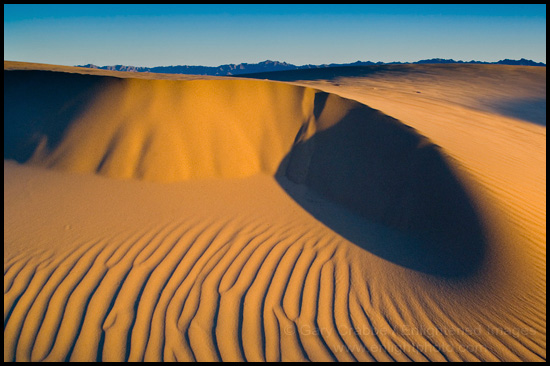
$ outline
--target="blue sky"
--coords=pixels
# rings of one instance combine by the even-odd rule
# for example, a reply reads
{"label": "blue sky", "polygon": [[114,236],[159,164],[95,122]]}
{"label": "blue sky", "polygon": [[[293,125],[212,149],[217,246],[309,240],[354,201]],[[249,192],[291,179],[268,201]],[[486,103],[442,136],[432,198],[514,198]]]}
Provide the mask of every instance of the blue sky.
{"label": "blue sky", "polygon": [[223,64],[247,62],[254,63],[268,59],[289,62],[297,65],[367,61],[399,61],[408,62],[437,57],[464,60],[496,61],[506,58],[515,59],[524,58],[546,63],[546,5],[299,5],[8,5],[4,4],[4,60],[70,65],[93,63],[101,66],[118,64],[142,66],[191,65],[217,66]]}

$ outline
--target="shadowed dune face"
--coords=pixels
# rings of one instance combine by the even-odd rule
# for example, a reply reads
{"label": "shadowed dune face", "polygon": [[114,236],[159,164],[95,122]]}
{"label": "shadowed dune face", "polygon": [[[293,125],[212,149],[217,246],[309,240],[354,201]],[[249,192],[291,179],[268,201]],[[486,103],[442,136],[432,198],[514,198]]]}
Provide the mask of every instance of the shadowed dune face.
{"label": "shadowed dune face", "polygon": [[[475,272],[481,263],[484,255],[484,236],[481,221],[471,200],[438,147],[406,125],[378,111],[353,101],[341,98],[333,94],[318,93],[315,102],[315,126],[304,126],[292,150],[278,175],[282,185],[292,197],[317,218],[351,241],[382,257],[402,265],[436,275],[451,276],[462,276]],[[350,230],[349,219],[338,213],[319,209],[306,197],[298,192],[288,181],[304,185],[366,219],[370,222],[394,229],[407,235],[408,240],[395,248],[385,236],[392,235],[371,227],[370,233],[378,233],[375,240],[367,240],[364,232]]]}
{"label": "shadowed dune face", "polygon": [[517,98],[510,100],[504,100],[490,101],[488,104],[490,109],[491,109],[498,113],[525,120],[542,126],[546,126],[546,98]]}
{"label": "shadowed dune face", "polygon": [[[319,220],[352,242],[392,262],[435,275],[462,276],[475,272],[483,259],[484,245],[482,224],[471,201],[437,146],[397,120],[359,103],[309,88],[254,80],[207,80],[185,81],[122,79],[101,76],[37,71],[5,71],[4,94],[5,143],[4,158],[51,168],[81,172],[92,172],[115,178],[130,178],[161,182],[170,182],[208,178],[240,178],[262,173],[273,175],[292,198]],[[365,220],[369,237],[363,231],[351,230],[346,221],[354,218],[343,211],[320,209],[300,187],[306,187]],[[397,232],[405,238],[387,246],[388,230]]]}
{"label": "shadowed dune face", "polygon": [[[85,111],[87,105],[93,96],[101,92],[101,88],[116,82],[116,79],[100,79],[78,74],[73,75],[48,72],[24,71],[4,72],[4,148],[4,159],[13,159],[21,163],[28,161],[36,151],[43,140],[50,150],[61,144],[64,133],[81,113]],[[60,78],[63,83],[59,85]]]}

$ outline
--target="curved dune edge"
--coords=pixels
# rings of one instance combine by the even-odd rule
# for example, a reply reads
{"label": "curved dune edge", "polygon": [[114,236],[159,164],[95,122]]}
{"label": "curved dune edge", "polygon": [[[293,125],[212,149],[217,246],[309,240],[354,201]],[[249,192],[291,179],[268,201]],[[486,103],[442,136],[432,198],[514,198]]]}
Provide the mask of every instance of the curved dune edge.
{"label": "curved dune edge", "polygon": [[[305,182],[323,195],[352,207],[337,180],[319,186],[319,174],[334,167],[310,163],[326,156],[314,147],[331,145],[335,129],[315,129],[315,135],[308,134],[316,94],[301,91],[288,119],[296,132],[283,136],[268,134],[270,146],[285,146],[275,160],[254,155],[256,162],[234,176],[224,174],[223,165],[207,164],[199,169],[201,178],[225,178],[159,185],[145,182],[109,180],[87,175],[70,175],[5,162],[5,198],[14,197],[6,203],[4,281],[4,356],[6,360],[303,360],[541,360],[546,358],[544,314],[536,307],[526,312],[521,299],[502,296],[504,284],[487,272],[457,282],[416,272],[358,246],[313,217],[305,202],[314,202],[314,206],[333,217],[346,217],[348,227],[373,240],[391,237],[393,242],[409,240],[403,233],[417,232],[418,227],[398,221],[380,221],[392,228],[380,233],[380,227],[365,227],[365,223],[311,191],[302,191]],[[107,174],[120,174],[114,157],[128,160],[119,144],[133,145],[122,130],[107,149],[111,158],[100,158]],[[39,166],[53,154],[39,138],[31,159]],[[53,193],[64,202],[62,211],[51,210]],[[361,211],[368,199],[354,208],[366,218],[380,214]],[[75,166],[81,167],[79,146],[69,146],[64,152],[78,151]],[[54,166],[73,153],[59,154],[50,166]],[[296,110],[308,117],[296,124]],[[50,212],[50,216],[31,221],[41,212]],[[425,146],[421,137],[411,147]],[[144,114],[151,107],[145,97]],[[523,309],[521,316],[509,309]],[[160,85],[155,93],[165,93]],[[240,84],[227,84],[237,90]],[[343,108],[326,109],[342,112]]]}

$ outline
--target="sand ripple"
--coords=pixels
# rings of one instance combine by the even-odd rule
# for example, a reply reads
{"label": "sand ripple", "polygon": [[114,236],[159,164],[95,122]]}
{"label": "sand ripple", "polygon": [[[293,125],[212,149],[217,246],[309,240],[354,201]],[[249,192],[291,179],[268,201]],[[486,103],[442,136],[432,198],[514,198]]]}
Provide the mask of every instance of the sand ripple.
{"label": "sand ripple", "polygon": [[[540,203],[539,180],[531,197],[511,183],[479,153],[472,160],[442,133],[442,148],[399,121],[365,105],[315,89],[257,80],[149,80],[26,70],[5,72],[4,235],[4,361],[542,361],[546,359],[545,226],[539,223],[545,212]],[[447,116],[448,104],[434,107],[456,134],[466,124]],[[522,166],[521,161],[495,162],[504,166]]]}

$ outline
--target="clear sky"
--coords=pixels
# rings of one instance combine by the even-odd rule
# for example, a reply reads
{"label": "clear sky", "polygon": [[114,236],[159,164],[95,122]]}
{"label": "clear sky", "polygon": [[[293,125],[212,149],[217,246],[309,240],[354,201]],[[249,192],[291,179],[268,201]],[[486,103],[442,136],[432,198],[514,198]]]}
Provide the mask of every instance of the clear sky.
{"label": "clear sky", "polygon": [[4,60],[70,65],[94,63],[101,66],[118,64],[140,66],[194,65],[213,66],[234,63],[256,63],[267,59],[288,62],[296,65],[353,62],[358,61],[409,62],[432,58],[451,58],[457,60],[497,61],[505,58],[516,59],[524,58],[546,63],[546,5],[413,5],[228,5],[8,5],[4,4]]}

